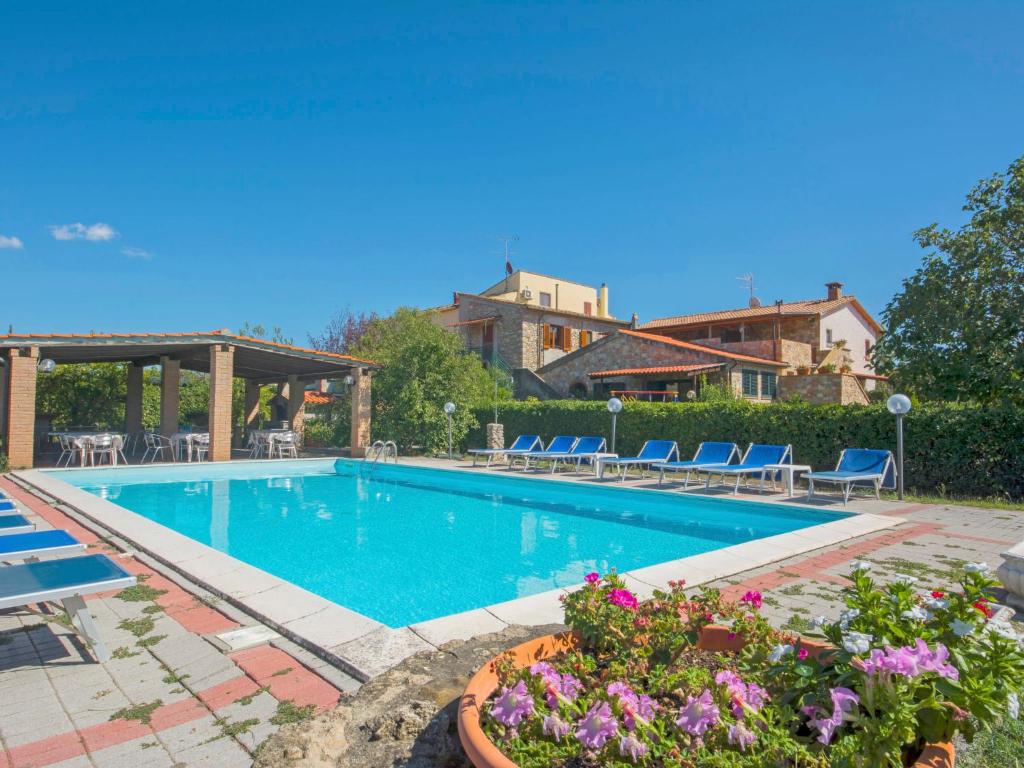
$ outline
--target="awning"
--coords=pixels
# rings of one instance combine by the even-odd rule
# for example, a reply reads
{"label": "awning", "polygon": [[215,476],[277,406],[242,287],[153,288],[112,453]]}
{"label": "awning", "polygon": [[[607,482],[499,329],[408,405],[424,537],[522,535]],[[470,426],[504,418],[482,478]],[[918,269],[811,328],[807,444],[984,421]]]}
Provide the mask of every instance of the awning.
{"label": "awning", "polygon": [[723,367],[724,363],[716,364],[695,364],[616,369],[592,372],[588,374],[590,378],[605,378],[615,376],[635,375],[639,376],[680,373],[693,374],[715,371]]}
{"label": "awning", "polygon": [[484,324],[488,322],[498,320],[500,316],[495,315],[458,322],[450,325],[447,327],[460,327]]}

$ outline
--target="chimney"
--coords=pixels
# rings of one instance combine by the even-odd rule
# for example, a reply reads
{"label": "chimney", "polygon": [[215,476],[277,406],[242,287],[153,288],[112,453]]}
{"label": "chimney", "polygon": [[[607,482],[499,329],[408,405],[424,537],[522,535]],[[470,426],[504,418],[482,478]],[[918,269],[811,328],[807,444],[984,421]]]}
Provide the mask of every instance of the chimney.
{"label": "chimney", "polygon": [[843,283],[839,282],[830,282],[826,284],[828,300],[836,300],[843,297]]}
{"label": "chimney", "polygon": [[630,328],[635,331],[638,327],[639,322],[638,319],[638,315],[635,311],[632,315],[630,323]]}
{"label": "chimney", "polygon": [[608,289],[606,283],[602,283],[599,291],[598,300],[598,317],[606,318],[610,316],[608,305]]}

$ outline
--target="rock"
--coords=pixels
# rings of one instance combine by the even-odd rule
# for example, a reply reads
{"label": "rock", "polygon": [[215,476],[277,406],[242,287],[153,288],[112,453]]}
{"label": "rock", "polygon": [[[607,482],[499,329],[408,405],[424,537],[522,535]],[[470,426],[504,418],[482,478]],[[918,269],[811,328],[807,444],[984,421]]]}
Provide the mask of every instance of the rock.
{"label": "rock", "polygon": [[293,768],[297,761],[307,768],[472,768],[459,743],[457,731],[457,702],[468,679],[484,662],[509,647],[531,638],[563,630],[561,625],[542,627],[511,626],[500,632],[445,644],[440,651],[422,651],[363,685],[354,695],[342,698],[337,708],[308,721],[285,726],[261,745],[254,762],[255,768]]}

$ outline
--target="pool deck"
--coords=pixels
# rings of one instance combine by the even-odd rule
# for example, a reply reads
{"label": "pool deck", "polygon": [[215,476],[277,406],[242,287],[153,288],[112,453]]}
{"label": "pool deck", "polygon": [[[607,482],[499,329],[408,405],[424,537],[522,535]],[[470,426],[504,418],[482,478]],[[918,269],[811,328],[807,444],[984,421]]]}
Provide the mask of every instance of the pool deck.
{"label": "pool deck", "polygon": [[[76,636],[42,608],[0,613],[0,767],[156,765],[249,765],[253,748],[279,726],[271,720],[283,700],[325,708],[359,683],[329,663],[269,631],[258,615],[238,609],[234,601],[218,600],[204,588],[138,551],[125,531],[104,540],[105,528],[70,508],[50,503],[1,478],[0,485],[41,528],[62,527],[90,545],[90,551],[108,551],[132,571],[148,577],[143,584],[165,593],[135,603],[106,593],[88,601],[109,647],[123,649],[108,664],[97,664]],[[955,562],[984,560],[996,567],[999,554],[1024,537],[1024,513],[858,500],[847,508],[872,524],[862,532],[847,530],[841,542],[829,544],[808,539],[788,554],[779,548],[730,555],[725,562],[692,559],[631,573],[632,586],[645,595],[663,578],[685,578],[690,585],[707,581],[735,596],[750,588],[766,594],[765,610],[770,617],[793,628],[817,613],[835,614],[834,599],[852,559],[872,559],[881,575],[909,571],[929,577],[950,569]],[[397,630],[403,637],[415,636],[412,648],[383,647],[375,630],[356,638],[369,661],[364,670],[381,669],[414,650],[431,649],[448,639],[497,630],[513,622],[533,624],[561,620],[556,592]],[[226,647],[224,639],[243,626],[256,633],[252,647]],[[137,638],[132,621],[153,616],[154,628]],[[743,500],[784,501],[781,495],[741,493]],[[450,468],[449,462],[418,460],[403,463]],[[626,487],[656,487],[656,481],[627,480]],[[559,477],[558,482],[596,482],[591,477]],[[134,719],[153,707],[148,723]],[[470,471],[507,474],[507,469]],[[137,643],[165,635],[161,641]]]}
{"label": "pool deck", "polygon": [[[32,470],[14,473],[16,479],[113,535],[261,622],[359,681],[369,680],[416,652],[435,649],[449,641],[501,630],[510,624],[543,625],[561,620],[561,595],[582,585],[569,585],[541,593],[394,629],[165,527],[102,498],[68,484],[46,471]],[[693,585],[711,582],[745,569],[763,567],[783,559],[892,528],[902,521],[891,513],[901,507],[897,504],[859,499],[845,509],[833,499],[821,499],[815,506],[853,513],[849,517],[790,532],[730,546],[710,552],[627,571],[622,574],[629,587],[640,596],[649,597],[655,589],[667,589],[669,581],[683,579]],[[668,484],[661,490],[653,479],[597,480],[590,472],[556,474],[470,466],[468,462],[431,459],[405,459],[399,462],[407,466],[454,470],[479,476],[526,477],[560,483],[599,484],[612,488],[644,489],[653,494],[679,496]],[[741,497],[773,505],[793,503],[780,494],[748,492]],[[692,488],[685,493],[733,496],[732,492]]]}

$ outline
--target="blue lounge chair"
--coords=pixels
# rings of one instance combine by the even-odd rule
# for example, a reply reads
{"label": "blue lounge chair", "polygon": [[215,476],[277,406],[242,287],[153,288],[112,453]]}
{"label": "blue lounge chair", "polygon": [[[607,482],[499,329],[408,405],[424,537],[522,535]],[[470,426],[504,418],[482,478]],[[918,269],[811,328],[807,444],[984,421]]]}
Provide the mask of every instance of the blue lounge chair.
{"label": "blue lounge chair", "polygon": [[11,514],[15,514],[18,512],[18,508],[12,500],[8,499],[0,499],[0,515]]}
{"label": "blue lounge chair", "polygon": [[648,440],[643,445],[639,454],[634,457],[625,457],[609,458],[601,460],[601,474],[603,475],[604,468],[610,465],[618,467],[620,471],[620,481],[624,481],[629,468],[635,466],[641,468],[641,477],[646,477],[646,469],[653,465],[678,459],[678,447],[676,441],[664,440]]}
{"label": "blue lounge chair", "polygon": [[808,499],[813,499],[815,482],[825,482],[841,485],[844,498],[844,506],[847,502],[854,486],[874,487],[876,498],[880,498],[880,488],[894,489],[896,485],[896,467],[892,452],[887,450],[851,448],[842,451],[835,470],[808,473],[803,476],[808,482]]}
{"label": "blue lounge chair", "polygon": [[606,439],[599,436],[585,436],[580,438],[572,450],[560,456],[555,457],[551,469],[552,475],[557,470],[559,463],[563,462],[567,464],[575,463],[576,471],[580,472],[583,462],[593,462],[602,455],[606,453]]}
{"label": "blue lounge chair", "polygon": [[524,472],[528,468],[531,460],[540,461],[562,455],[572,450],[578,441],[577,436],[562,435],[554,437],[549,444],[546,449],[535,450],[515,455],[510,458],[510,465],[514,465],[517,460],[522,460]]}
{"label": "blue lounge chair", "polygon": [[11,534],[19,534],[29,532],[35,530],[35,525],[22,515],[18,514],[0,516],[0,536]]}
{"label": "blue lounge chair", "polygon": [[692,473],[696,470],[703,467],[733,463],[734,459],[739,459],[740,451],[736,443],[718,442],[701,442],[692,460],[667,462],[653,465],[652,469],[659,469],[659,487],[663,484],[666,471],[686,472],[684,483],[684,490],[688,488],[688,483]]}
{"label": "blue lounge chair", "polygon": [[0,536],[0,561],[7,562],[18,560],[29,562],[35,561],[42,557],[60,557],[84,553],[86,546],[63,530],[46,530]]}
{"label": "blue lounge chair", "polygon": [[483,455],[487,458],[486,466],[490,467],[494,459],[507,460],[509,456],[525,453],[543,446],[541,439],[538,435],[520,435],[508,449],[485,449],[481,448],[471,449],[467,452],[473,456],[473,466],[476,466],[477,459]]}
{"label": "blue lounge chair", "polygon": [[735,477],[736,481],[733,493],[738,493],[740,482],[748,476],[757,474],[762,476],[763,483],[764,468],[768,465],[793,463],[791,445],[751,444],[743,456],[739,464],[723,464],[708,466],[695,470],[700,474],[706,474],[706,488],[710,488],[712,478],[716,475],[720,475],[724,485],[726,477]]}
{"label": "blue lounge chair", "polygon": [[0,609],[20,607],[51,601],[60,601],[76,629],[89,641],[100,663],[110,660],[110,653],[100,637],[83,597],[87,595],[130,587],[136,584],[136,577],[121,568],[106,555],[96,554],[8,566],[0,569]]}

